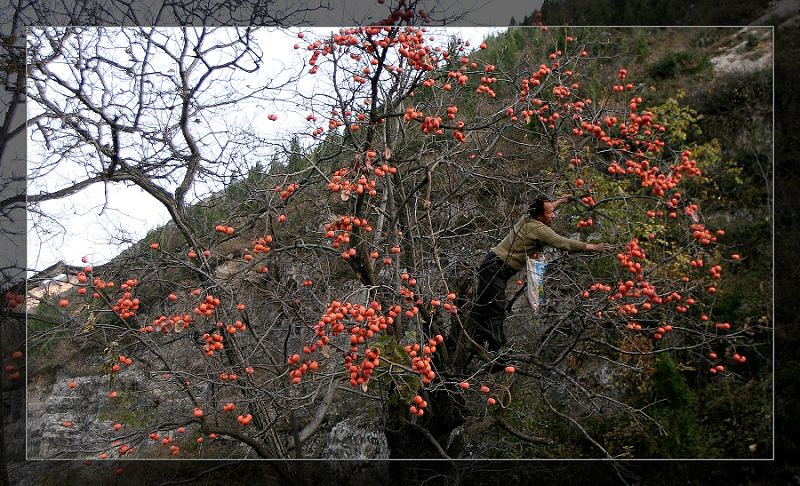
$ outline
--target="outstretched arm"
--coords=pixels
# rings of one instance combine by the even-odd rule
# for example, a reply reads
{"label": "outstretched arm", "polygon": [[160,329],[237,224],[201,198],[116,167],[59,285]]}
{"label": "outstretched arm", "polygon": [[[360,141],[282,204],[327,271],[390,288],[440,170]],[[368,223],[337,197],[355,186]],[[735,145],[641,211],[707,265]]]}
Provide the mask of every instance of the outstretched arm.
{"label": "outstretched arm", "polygon": [[574,200],[574,196],[570,195],[565,195],[561,197],[552,201],[551,204],[553,205],[553,209],[556,210],[561,204]]}
{"label": "outstretched arm", "polygon": [[588,251],[598,252],[602,252],[610,250],[614,247],[613,246],[607,243],[603,243],[593,244],[587,243],[585,249]]}
{"label": "outstretched arm", "polygon": [[553,247],[572,252],[579,251],[584,251],[601,252],[611,250],[613,246],[606,243],[588,243],[577,240],[573,240],[562,236],[557,233],[551,228],[545,225],[538,225],[535,230],[535,237],[545,244]]}

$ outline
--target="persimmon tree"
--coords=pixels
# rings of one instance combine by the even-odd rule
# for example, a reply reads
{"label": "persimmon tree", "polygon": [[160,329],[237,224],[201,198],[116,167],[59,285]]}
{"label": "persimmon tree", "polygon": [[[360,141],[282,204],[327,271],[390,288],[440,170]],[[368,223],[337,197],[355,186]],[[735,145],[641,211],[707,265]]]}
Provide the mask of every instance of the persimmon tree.
{"label": "persimmon tree", "polygon": [[[392,457],[503,457],[506,438],[546,449],[551,440],[545,427],[528,426],[543,419],[566,425],[595,449],[587,455],[615,456],[587,427],[601,412],[658,430],[658,419],[587,369],[646,384],[659,355],[671,355],[708,370],[708,379],[735,379],[760,328],[716,320],[713,301],[724,288],[725,273],[740,260],[725,243],[724,229],[705,223],[702,207],[704,157],[714,157],[713,146],[687,146],[679,132],[692,115],[673,103],[651,108],[619,58],[612,61],[614,73],[587,94],[588,77],[608,73],[593,55],[591,31],[541,28],[508,32],[529,46],[511,59],[496,63],[490,39],[476,47],[425,25],[430,16],[421,5],[400,3],[380,25],[320,32],[298,31],[295,50],[303,60],[301,76],[317,83],[259,81],[241,92],[245,72],[258,70],[261,48],[250,30],[225,31],[140,29],[110,33],[100,30],[44,29],[32,40],[30,97],[44,112],[33,140],[52,147],[43,164],[92,158],[86,182],[134,183],[164,204],[173,220],[102,269],[73,267],[74,287],[52,303],[54,316],[44,319],[63,333],[92,336],[104,348],[103,371],[110,376],[108,403],[128,397],[147,421],[128,433],[122,422],[90,448],[92,455],[128,457],[147,443],[165,446],[148,454],[181,457],[233,456],[304,457],[304,447],[336,406],[355,414],[370,408],[381,417]],[[535,195],[576,194],[580,203],[561,211],[575,237],[613,242],[617,251],[599,256],[549,254],[545,304],[537,313],[516,312],[507,323],[513,335],[502,356],[490,355],[472,340],[470,313],[474,270],[485,252],[501,239]],[[280,98],[295,102],[308,127],[288,140],[268,141],[242,124],[194,126],[195,118],[229,116],[243,104]],[[217,183],[225,189],[189,205],[190,188]],[[148,408],[155,393],[174,402],[168,415]],[[246,448],[202,449],[215,439],[243,444]],[[131,46],[120,61],[107,52],[123,39]],[[149,378],[135,389],[124,378],[135,371]],[[480,440],[489,429],[504,434],[490,446]],[[285,113],[264,115],[278,123]]]}
{"label": "persimmon tree", "polygon": [[[224,2],[175,2],[157,6],[113,1],[73,3],[11,2],[2,6],[2,41],[0,50],[2,89],[2,124],[0,140],[0,220],[3,232],[0,293],[5,297],[0,315],[2,338],[3,374],[0,380],[0,393],[6,406],[3,437],[0,441],[0,476],[8,478],[7,467],[18,474],[23,470],[20,465],[24,458],[25,440],[17,426],[24,422],[24,378],[26,374],[24,300],[26,270],[40,270],[27,267],[25,263],[26,209],[35,211],[40,204],[27,205],[24,154],[26,127],[37,122],[37,116],[27,117],[25,112],[27,78],[26,25],[137,25],[149,25],[201,19],[203,23],[223,23],[235,17],[238,23],[263,25],[278,25],[302,22],[307,14],[327,8],[325,2],[310,4],[301,1],[284,4],[272,1],[238,2],[233,6]],[[56,191],[51,197],[60,196]]]}

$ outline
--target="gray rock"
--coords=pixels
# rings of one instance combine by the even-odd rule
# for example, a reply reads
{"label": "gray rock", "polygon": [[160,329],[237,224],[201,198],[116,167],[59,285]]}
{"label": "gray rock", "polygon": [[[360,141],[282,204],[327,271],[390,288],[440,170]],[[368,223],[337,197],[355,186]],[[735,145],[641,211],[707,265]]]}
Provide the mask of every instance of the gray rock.
{"label": "gray rock", "polygon": [[380,424],[374,420],[363,416],[358,416],[346,419],[336,424],[329,432],[327,445],[323,453],[323,459],[389,459],[389,453],[388,442]]}

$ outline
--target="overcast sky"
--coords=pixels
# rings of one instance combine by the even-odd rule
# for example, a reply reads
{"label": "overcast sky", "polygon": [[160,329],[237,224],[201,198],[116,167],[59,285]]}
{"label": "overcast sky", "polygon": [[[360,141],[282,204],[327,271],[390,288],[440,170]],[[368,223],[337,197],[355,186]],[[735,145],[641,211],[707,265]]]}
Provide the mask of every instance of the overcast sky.
{"label": "overcast sky", "polygon": [[[75,195],[65,199],[42,203],[41,208],[45,214],[62,215],[59,221],[61,228],[54,226],[52,234],[44,234],[33,230],[30,216],[27,247],[28,269],[41,270],[63,259],[67,264],[80,265],[82,256],[86,255],[93,264],[102,264],[113,258],[129,245],[123,241],[136,241],[144,237],[148,231],[160,227],[168,221],[169,217],[163,206],[136,186],[127,187],[117,184],[106,186],[95,184]],[[305,114],[291,110],[283,110],[278,106],[266,106],[254,104],[248,108],[253,112],[242,114],[253,118],[255,128],[272,137],[280,136],[276,129],[287,135],[305,125]],[[298,28],[288,31],[265,30],[259,34],[266,55],[271,58],[271,64],[281,66],[292,62],[299,53],[291,47],[297,40]],[[447,35],[456,35],[476,46],[491,33],[505,30],[500,28],[447,28]],[[35,155],[43,149],[29,141],[28,154],[30,168],[36,165]],[[57,178],[70,179],[71,173],[49,174],[50,187],[58,187]],[[269,122],[265,117],[272,112],[282,113],[280,123]],[[330,28],[302,28],[304,32],[315,31],[319,33],[330,33]],[[33,187],[29,187],[29,193],[36,193]]]}

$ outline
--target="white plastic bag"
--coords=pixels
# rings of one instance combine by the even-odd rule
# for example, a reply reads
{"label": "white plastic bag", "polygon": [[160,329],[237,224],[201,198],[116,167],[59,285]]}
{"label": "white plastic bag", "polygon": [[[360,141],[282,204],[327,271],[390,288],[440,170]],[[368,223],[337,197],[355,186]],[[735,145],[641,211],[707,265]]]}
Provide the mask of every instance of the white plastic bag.
{"label": "white plastic bag", "polygon": [[526,257],[526,267],[527,283],[526,296],[530,306],[535,312],[539,306],[544,304],[544,294],[543,277],[548,263],[543,259]]}

